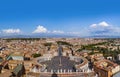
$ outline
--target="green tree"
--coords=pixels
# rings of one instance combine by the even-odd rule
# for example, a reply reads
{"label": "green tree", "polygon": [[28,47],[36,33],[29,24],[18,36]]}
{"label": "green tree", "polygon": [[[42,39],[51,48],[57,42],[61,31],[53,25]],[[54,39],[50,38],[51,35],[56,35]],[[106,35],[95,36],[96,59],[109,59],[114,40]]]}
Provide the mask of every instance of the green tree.
{"label": "green tree", "polygon": [[40,54],[35,53],[31,55],[34,57],[32,58],[40,57],[42,55]]}

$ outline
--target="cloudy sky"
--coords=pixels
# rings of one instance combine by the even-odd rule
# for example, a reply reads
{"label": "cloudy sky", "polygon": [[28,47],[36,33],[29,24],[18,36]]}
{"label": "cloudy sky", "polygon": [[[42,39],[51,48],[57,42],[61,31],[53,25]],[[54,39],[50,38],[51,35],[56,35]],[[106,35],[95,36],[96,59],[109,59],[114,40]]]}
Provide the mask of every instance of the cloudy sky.
{"label": "cloudy sky", "polygon": [[47,34],[69,35],[82,36],[120,36],[120,9],[119,11],[120,5],[120,0],[0,0],[0,36],[5,35],[22,35]]}

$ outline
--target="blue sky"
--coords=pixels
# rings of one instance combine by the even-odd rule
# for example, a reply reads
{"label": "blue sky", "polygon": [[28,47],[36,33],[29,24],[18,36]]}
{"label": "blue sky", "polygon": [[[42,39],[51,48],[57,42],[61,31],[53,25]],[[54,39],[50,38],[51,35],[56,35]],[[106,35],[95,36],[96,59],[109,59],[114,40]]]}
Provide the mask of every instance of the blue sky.
{"label": "blue sky", "polygon": [[120,32],[120,22],[119,24],[120,16],[120,9],[119,11],[120,5],[120,0],[0,0],[0,35],[22,34],[63,34],[67,35],[72,34],[70,35],[84,36],[103,35],[116,36],[120,36],[119,34]]}

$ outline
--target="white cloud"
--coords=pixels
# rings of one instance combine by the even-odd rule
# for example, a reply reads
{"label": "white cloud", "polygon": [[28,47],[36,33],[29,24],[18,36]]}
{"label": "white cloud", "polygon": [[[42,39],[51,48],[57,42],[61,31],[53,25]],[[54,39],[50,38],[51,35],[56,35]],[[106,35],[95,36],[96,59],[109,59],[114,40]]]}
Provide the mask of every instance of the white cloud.
{"label": "white cloud", "polygon": [[98,24],[94,24],[90,25],[90,27],[96,27],[97,25]]}
{"label": "white cloud", "polygon": [[19,29],[5,29],[1,31],[4,33],[8,33],[6,34],[15,33],[20,33],[22,31]]}
{"label": "white cloud", "polygon": [[79,32],[67,32],[67,34],[73,34],[77,35],[81,33]]}
{"label": "white cloud", "polygon": [[40,26],[40,25],[32,32],[35,33],[46,33],[47,31],[47,30],[44,26]]}
{"label": "white cloud", "polygon": [[90,25],[89,29],[88,27],[88,33],[89,31],[90,35],[99,35],[97,36],[101,35],[105,35],[114,36],[119,36],[120,32],[120,27],[115,26],[111,25],[104,21],[97,24],[94,24]]}
{"label": "white cloud", "polygon": [[63,34],[65,32],[60,30],[55,30],[51,31],[47,30],[48,29],[43,26],[40,26],[40,25],[31,33],[50,33],[59,34]]}
{"label": "white cloud", "polygon": [[101,26],[106,27],[110,25],[104,21],[102,22],[101,22],[97,25]]}
{"label": "white cloud", "polygon": [[97,27],[106,27],[110,26],[107,22],[103,21],[102,22],[95,24],[90,25],[90,27],[96,28]]}
{"label": "white cloud", "polygon": [[64,33],[64,31],[59,30],[55,30],[51,33],[54,33],[57,34],[55,33],[62,34]]}

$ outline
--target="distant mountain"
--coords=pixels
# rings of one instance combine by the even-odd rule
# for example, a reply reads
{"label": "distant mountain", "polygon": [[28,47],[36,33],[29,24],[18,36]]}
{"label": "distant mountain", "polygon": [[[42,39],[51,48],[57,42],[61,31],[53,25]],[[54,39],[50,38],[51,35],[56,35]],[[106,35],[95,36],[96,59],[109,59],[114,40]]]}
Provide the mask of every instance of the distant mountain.
{"label": "distant mountain", "polygon": [[63,34],[65,35],[61,34],[34,34],[32,35],[8,35],[0,36],[0,38],[120,38],[120,36],[113,36],[101,35],[87,36],[79,36],[71,35],[67,35]]}
{"label": "distant mountain", "polygon": [[114,36],[102,35],[96,35],[92,36],[88,36],[88,37],[93,38],[120,38],[120,36]]}
{"label": "distant mountain", "polygon": [[0,36],[0,38],[53,38],[51,37],[56,38],[61,38],[65,37],[66,38],[75,37],[77,36],[67,35],[61,35],[53,34],[55,35],[51,34],[46,35],[42,34],[36,34],[34,35],[12,35]]}

